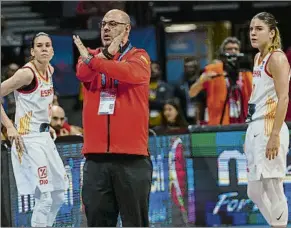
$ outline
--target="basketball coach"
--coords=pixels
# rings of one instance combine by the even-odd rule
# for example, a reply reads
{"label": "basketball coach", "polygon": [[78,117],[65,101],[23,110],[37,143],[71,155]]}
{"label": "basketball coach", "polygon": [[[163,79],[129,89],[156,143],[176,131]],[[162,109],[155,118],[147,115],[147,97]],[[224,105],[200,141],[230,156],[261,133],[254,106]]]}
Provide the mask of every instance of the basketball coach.
{"label": "basketball coach", "polygon": [[130,30],[130,18],[125,12],[118,10],[109,10],[100,23],[102,43],[103,47],[92,50],[85,47],[78,36],[73,36],[76,45],[80,53],[80,57],[76,69],[78,78],[84,85],[83,117],[84,137],[83,153],[86,158],[84,167],[82,197],[89,227],[116,227],[119,211],[121,216],[123,226],[138,227],[149,227],[149,198],[152,176],[152,165],[149,155],[148,149],[149,93],[150,69],[150,59],[146,51],[132,46],[128,38]]}

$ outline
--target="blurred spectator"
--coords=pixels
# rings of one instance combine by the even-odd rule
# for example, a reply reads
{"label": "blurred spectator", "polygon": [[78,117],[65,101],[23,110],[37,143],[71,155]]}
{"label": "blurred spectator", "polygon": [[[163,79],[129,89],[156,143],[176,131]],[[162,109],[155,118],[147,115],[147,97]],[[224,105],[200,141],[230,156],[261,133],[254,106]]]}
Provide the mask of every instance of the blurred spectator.
{"label": "blurred spectator", "polygon": [[[7,114],[9,118],[13,120],[14,118],[16,105],[15,107],[15,101],[14,94],[13,92],[7,95],[7,96],[3,98],[4,100],[4,106]],[[4,72],[1,79],[2,81],[6,80],[14,75],[14,74],[19,68],[18,64],[12,63],[11,64],[6,67],[8,68],[5,68]]]}
{"label": "blurred spectator", "polygon": [[197,58],[193,56],[194,57],[189,57],[185,58],[184,63],[184,72],[183,79],[176,88],[175,91],[175,96],[179,98],[180,100],[183,112],[186,117],[188,122],[191,124],[199,124],[202,119],[203,121],[204,117],[204,112],[206,105],[205,99],[206,100],[204,92],[199,93],[196,97],[190,98],[189,93],[189,89],[192,84],[196,82],[199,77],[201,72],[198,59]]}
{"label": "blurred spectator", "polygon": [[24,63],[26,63],[30,61],[31,60],[30,47],[24,47],[24,52],[23,50],[24,54]]}
{"label": "blurred spectator", "polygon": [[100,28],[98,27],[100,22],[102,19],[104,14],[111,9],[117,9],[124,10],[125,8],[125,2],[121,1],[109,1],[105,2],[95,1],[79,1],[78,5],[76,10],[78,15],[86,18],[87,23],[87,27],[88,29],[92,29],[99,30]]}
{"label": "blurred spectator", "polygon": [[103,2],[97,1],[79,1],[78,5],[76,10],[79,15],[81,14],[98,16],[102,18],[103,15],[109,10],[113,8],[116,9],[124,10],[125,8],[125,2],[123,1],[101,1]]}
{"label": "blurred spectator", "polygon": [[95,14],[96,16],[99,12],[98,8],[101,6],[100,2],[94,1],[79,1],[76,11],[77,11],[77,14],[82,15],[90,15]]}
{"label": "blurred spectator", "polygon": [[161,125],[154,128],[155,131],[157,132],[161,131],[162,132],[180,129],[183,129],[188,128],[188,124],[184,116],[180,102],[178,98],[173,98],[166,101],[163,107],[162,120],[162,121]]}
{"label": "blurred spectator", "polygon": [[6,78],[5,80],[9,78],[14,75],[14,74],[19,68],[19,66],[15,63],[10,63],[12,64],[8,65],[6,72]]}
{"label": "blurred spectator", "polygon": [[21,37],[17,36],[13,33],[7,29],[5,16],[1,15],[1,46],[18,46],[22,45],[22,42]]}
{"label": "blurred spectator", "polygon": [[20,63],[22,59],[21,54],[22,36],[18,35],[19,36],[16,35],[7,28],[7,26],[5,18],[2,14],[1,16],[1,62],[2,66],[6,66],[12,62]]}
{"label": "blurred spectator", "polygon": [[[197,82],[190,87],[190,96],[193,97],[197,96],[202,90],[205,90],[207,94],[207,109],[209,118],[208,123],[210,125],[217,125],[221,124],[225,125],[233,123],[244,123],[248,112],[248,101],[250,97],[252,89],[252,72],[248,70],[239,69],[239,59],[238,55],[240,52],[240,41],[234,37],[229,37],[225,39],[220,48],[220,59],[205,67],[205,72],[202,74]],[[231,55],[231,57],[224,57],[227,55]]]}
{"label": "blurred spectator", "polygon": [[150,127],[152,127],[160,125],[161,123],[162,110],[166,100],[173,98],[174,94],[173,88],[168,84],[162,80],[162,72],[160,66],[157,62],[152,62],[151,67],[150,89],[149,96],[150,118]]}
{"label": "blurred spectator", "polygon": [[65,120],[65,113],[63,109],[59,106],[53,106],[52,109],[52,113],[51,126],[56,132],[57,137],[61,136],[74,135],[78,135],[82,134],[82,129],[76,126],[69,125]]}

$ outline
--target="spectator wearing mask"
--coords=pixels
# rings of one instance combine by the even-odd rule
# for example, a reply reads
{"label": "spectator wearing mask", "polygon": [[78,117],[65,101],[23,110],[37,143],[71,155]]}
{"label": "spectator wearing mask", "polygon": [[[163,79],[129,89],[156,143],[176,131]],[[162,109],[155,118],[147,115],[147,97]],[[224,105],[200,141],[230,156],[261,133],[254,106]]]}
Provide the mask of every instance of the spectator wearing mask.
{"label": "spectator wearing mask", "polygon": [[173,98],[174,94],[174,91],[172,87],[168,84],[162,80],[162,72],[160,68],[160,65],[156,62],[152,62],[151,67],[150,89],[149,95],[150,117],[150,127],[152,127],[157,126],[161,124],[161,119],[163,107],[167,99]]}
{"label": "spectator wearing mask", "polygon": [[[190,97],[196,97],[201,91],[205,90],[207,95],[207,109],[209,118],[208,125],[226,125],[234,123],[243,123],[245,122],[248,110],[248,103],[252,90],[252,71],[237,68],[237,72],[233,72],[228,66],[231,64],[237,64],[238,57],[232,57],[230,58],[221,58],[206,66],[203,74],[199,78],[199,80],[191,86],[189,93]],[[220,53],[223,55],[227,54],[236,55],[240,54],[240,41],[234,37],[229,37],[225,39],[220,48]]]}
{"label": "spectator wearing mask", "polygon": [[182,80],[178,85],[175,90],[175,96],[179,98],[181,103],[182,108],[184,115],[189,123],[192,124],[200,124],[200,122],[204,120],[204,110],[206,105],[205,102],[205,94],[203,91],[196,96],[191,98],[189,95],[189,90],[191,85],[196,82],[200,75],[200,69],[199,62],[197,58],[193,56],[194,57],[188,57],[184,59],[184,74],[182,78]]}
{"label": "spectator wearing mask", "polygon": [[154,128],[155,131],[158,132],[170,131],[188,128],[188,124],[189,125],[184,116],[184,114],[181,107],[180,102],[178,98],[173,98],[166,101],[163,107],[162,120],[162,122],[160,126]]}

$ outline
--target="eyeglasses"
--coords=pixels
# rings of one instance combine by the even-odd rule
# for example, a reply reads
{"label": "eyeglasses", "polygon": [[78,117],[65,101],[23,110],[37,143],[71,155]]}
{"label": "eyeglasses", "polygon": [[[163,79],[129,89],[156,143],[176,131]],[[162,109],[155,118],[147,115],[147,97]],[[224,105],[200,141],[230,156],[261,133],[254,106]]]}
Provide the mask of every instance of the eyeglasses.
{"label": "eyeglasses", "polygon": [[118,25],[122,25],[120,24],[125,25],[129,24],[127,23],[118,22],[114,21],[110,21],[106,22],[107,21],[103,21],[99,23],[99,27],[102,28],[104,28],[106,25],[107,24],[110,29],[116,27]]}

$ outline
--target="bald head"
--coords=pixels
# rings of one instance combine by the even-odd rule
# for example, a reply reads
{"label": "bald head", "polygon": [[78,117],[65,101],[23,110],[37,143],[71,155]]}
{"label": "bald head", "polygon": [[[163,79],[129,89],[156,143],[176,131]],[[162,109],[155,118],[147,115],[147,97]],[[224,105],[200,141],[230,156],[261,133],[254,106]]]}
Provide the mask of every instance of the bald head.
{"label": "bald head", "polygon": [[51,127],[55,129],[57,131],[59,131],[63,126],[65,119],[65,113],[63,108],[59,106],[52,106],[52,112]]}
{"label": "bald head", "polygon": [[64,117],[65,115],[65,113],[63,108],[59,106],[55,105],[53,106],[52,107],[52,112],[55,113],[53,112],[58,113],[59,113],[63,115]]}
{"label": "bald head", "polygon": [[130,24],[130,18],[128,14],[121,10],[117,9],[113,9],[109,11],[105,14],[104,18],[113,17],[115,18],[117,22],[125,23],[126,24]]}

